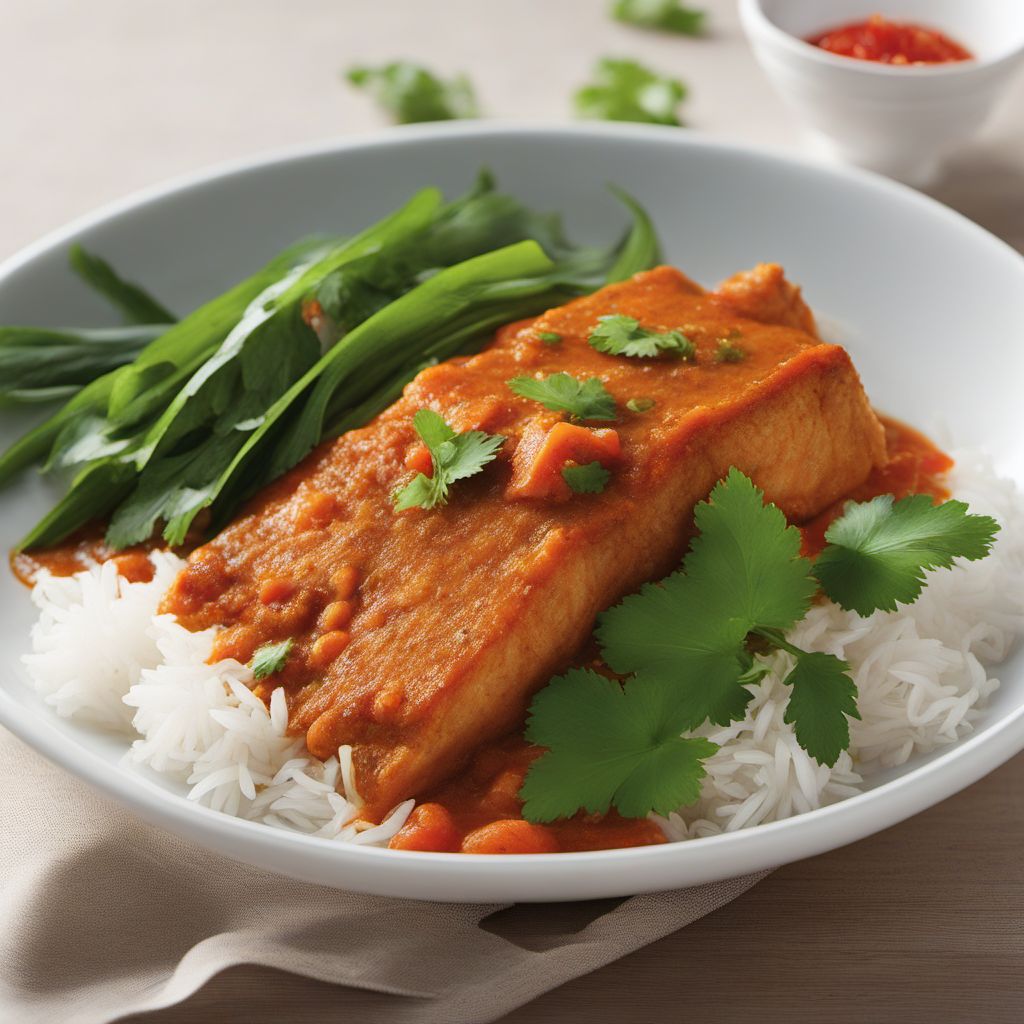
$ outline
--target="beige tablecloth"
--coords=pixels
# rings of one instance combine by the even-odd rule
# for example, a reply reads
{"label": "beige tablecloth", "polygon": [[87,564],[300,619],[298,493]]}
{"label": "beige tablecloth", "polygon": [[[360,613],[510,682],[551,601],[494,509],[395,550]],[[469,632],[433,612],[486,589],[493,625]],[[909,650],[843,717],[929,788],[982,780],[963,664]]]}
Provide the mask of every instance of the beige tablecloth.
{"label": "beige tablecloth", "polygon": [[[685,109],[689,125],[716,135],[775,145],[797,145],[795,127],[747,54],[730,0],[707,0],[715,33],[698,42],[631,30],[604,17],[605,0],[448,0],[432,4],[416,0],[299,0],[179,0],[171,5],[119,0],[37,0],[0,5],[0,146],[0,258],[79,213],[134,189],[207,164],[294,143],[379,127],[383,122],[369,101],[339,84],[339,68],[412,55],[445,72],[467,71],[477,85],[486,114],[549,121],[566,119],[571,92],[600,54],[635,56],[687,80],[693,91]],[[405,903],[329,891],[240,867],[141,823],[48,764],[0,730],[0,766],[9,782],[0,801],[0,1024],[94,1023],[180,1001],[228,964],[257,962],[353,987],[331,1004],[367,1021],[488,1021],[543,992],[675,930],[744,892],[757,878],[625,901],[576,931],[560,926],[532,938],[502,939],[499,908]],[[1024,80],[972,147],[957,157],[934,193],[1018,246],[1024,248]],[[394,994],[386,999],[360,1000],[357,989]]]}

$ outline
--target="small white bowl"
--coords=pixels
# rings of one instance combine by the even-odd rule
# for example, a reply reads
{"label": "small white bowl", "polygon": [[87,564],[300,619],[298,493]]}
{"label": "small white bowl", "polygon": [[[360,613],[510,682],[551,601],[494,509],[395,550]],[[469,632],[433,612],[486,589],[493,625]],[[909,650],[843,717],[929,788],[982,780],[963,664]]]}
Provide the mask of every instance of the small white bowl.
{"label": "small white bowl", "polygon": [[[870,168],[920,187],[935,178],[943,158],[967,140],[981,127],[1024,57],[1024,2],[1017,0],[754,0],[739,0],[742,23],[756,57],[779,92],[799,116],[815,147],[824,154]],[[898,66],[835,55],[804,41],[810,35],[847,23],[860,21],[879,11],[894,21],[916,22],[946,33],[974,53],[974,60],[942,64]]]}

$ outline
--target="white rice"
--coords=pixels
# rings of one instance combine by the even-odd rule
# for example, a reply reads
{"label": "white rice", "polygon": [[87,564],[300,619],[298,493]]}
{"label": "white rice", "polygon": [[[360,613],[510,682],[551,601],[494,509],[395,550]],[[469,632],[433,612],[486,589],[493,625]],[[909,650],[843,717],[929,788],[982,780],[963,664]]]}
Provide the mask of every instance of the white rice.
{"label": "white rice", "polygon": [[[822,806],[859,792],[864,778],[969,734],[999,682],[986,671],[1003,660],[1024,630],[1024,501],[1013,482],[997,479],[985,457],[960,452],[950,486],[976,512],[994,515],[1003,525],[992,557],[932,574],[922,597],[911,606],[862,618],[827,602],[815,606],[789,636],[799,646],[844,657],[852,665],[862,720],[851,722],[852,745],[832,769],[818,764],[803,751],[783,717],[789,690],[780,682],[791,664],[788,654],[772,656],[773,672],[755,686],[745,721],[700,730],[722,748],[709,760],[700,802],[658,821],[670,839],[682,840],[748,827]],[[276,827],[353,843],[384,845],[403,825],[415,802],[405,801],[379,826],[358,819],[361,801],[353,783],[350,747],[323,763],[307,752],[302,739],[288,736],[284,691],[275,691],[269,709],[250,692],[251,670],[232,659],[209,664],[214,632],[189,633],[170,616],[155,614],[161,598],[183,562],[168,552],[154,552],[155,575],[150,583],[128,583],[110,562],[64,578],[40,575],[31,595],[41,614],[31,633],[32,652],[23,658],[34,686],[57,713],[133,737],[125,763],[180,779],[191,799],[216,810]]]}

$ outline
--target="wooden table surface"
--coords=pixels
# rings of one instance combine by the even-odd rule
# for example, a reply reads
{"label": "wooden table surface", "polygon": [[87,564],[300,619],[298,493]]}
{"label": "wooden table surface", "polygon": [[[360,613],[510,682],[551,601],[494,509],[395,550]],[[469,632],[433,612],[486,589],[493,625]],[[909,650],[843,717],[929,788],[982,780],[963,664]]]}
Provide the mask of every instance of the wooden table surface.
{"label": "wooden table surface", "polygon": [[[1024,843],[1024,758],[1023,754],[972,787],[907,822],[843,849],[779,869],[741,898],[676,933],[547,994],[502,1019],[505,1024],[674,1024],[685,1019],[720,1024],[754,1020],[762,1024],[1018,1024],[1024,1019]],[[337,990],[334,986],[264,969],[245,967],[223,972],[185,1004],[156,1013],[125,1019],[125,1024],[269,1024],[330,1019],[343,1008],[348,1019],[357,1019],[358,1007],[372,1008],[376,996]],[[517,916],[521,931],[563,930],[570,921],[582,925],[609,907],[608,900],[582,904],[519,906],[503,913]]]}
{"label": "wooden table surface", "polygon": [[[798,133],[750,58],[729,0],[707,0],[715,33],[704,41],[681,40],[623,28],[604,17],[605,0],[444,1],[301,0],[290,5],[273,0],[181,0],[160,6],[129,0],[36,0],[0,5],[0,85],[7,100],[0,111],[5,153],[0,165],[0,258],[78,213],[144,185],[216,162],[285,145],[374,128],[383,123],[370,104],[338,82],[339,68],[413,55],[446,72],[465,70],[476,81],[486,113],[550,121],[565,119],[569,95],[596,57],[607,53],[634,56],[687,78],[693,92],[686,108],[690,125],[721,137],[793,147]],[[958,796],[890,830],[839,851],[781,869],[742,898],[680,932],[548,994],[506,1018],[507,1022],[722,1021],[756,1019],[760,1024],[1016,1022],[1024,1019],[1024,825],[1024,755]],[[974,144],[958,155],[935,190],[936,195],[1024,250],[1024,80]],[[340,992],[328,985],[262,969],[238,968],[220,975],[184,1005],[132,1020],[139,1024],[230,1024],[331,1019],[340,1010]],[[535,930],[588,920],[609,905],[514,907],[505,927]]]}

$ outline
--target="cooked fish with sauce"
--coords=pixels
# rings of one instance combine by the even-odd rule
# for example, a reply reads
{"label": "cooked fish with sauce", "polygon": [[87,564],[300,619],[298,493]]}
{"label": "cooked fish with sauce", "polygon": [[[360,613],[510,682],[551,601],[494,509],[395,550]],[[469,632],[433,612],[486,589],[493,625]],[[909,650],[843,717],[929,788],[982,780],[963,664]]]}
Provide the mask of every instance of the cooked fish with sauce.
{"label": "cooked fish with sauce", "polygon": [[[597,614],[627,593],[673,569],[688,546],[694,506],[732,466],[744,471],[792,521],[808,520],[854,489],[886,461],[885,437],[846,352],[817,338],[811,313],[777,267],[762,266],[707,293],[673,268],[660,267],[500,331],[486,351],[423,370],[399,400],[367,426],[320,446],[305,462],[265,490],[234,523],[191,555],[162,606],[192,630],[220,626],[215,655],[248,661],[263,644],[291,639],[294,645],[282,670],[256,687],[263,696],[284,685],[292,730],[303,730],[312,753],[329,758],[343,743],[352,745],[358,790],[378,816],[406,797],[421,795],[455,771],[475,749],[518,726],[533,692],[570,663],[591,632]],[[458,432],[477,430],[505,437],[494,463],[453,487],[447,505],[396,512],[393,494],[425,463],[412,416],[423,408],[435,410]],[[614,422],[577,423],[509,390],[510,378],[563,373],[601,380],[617,405]],[[692,357],[625,358],[596,351],[588,340],[603,316],[630,317],[652,331],[680,331],[694,344]],[[597,461],[611,474],[602,494],[574,493],[561,470]],[[739,355],[722,359],[723,344]]]}

